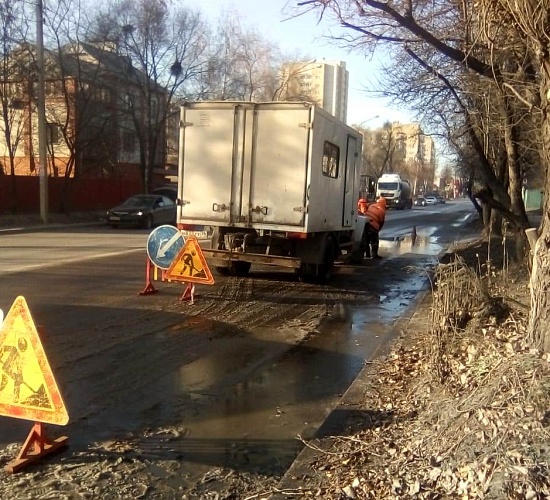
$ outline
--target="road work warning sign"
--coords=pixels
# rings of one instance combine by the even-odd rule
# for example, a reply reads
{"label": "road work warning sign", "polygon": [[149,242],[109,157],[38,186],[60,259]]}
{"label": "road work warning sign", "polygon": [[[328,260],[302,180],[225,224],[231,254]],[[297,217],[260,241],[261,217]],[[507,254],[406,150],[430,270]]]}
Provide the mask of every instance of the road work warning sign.
{"label": "road work warning sign", "polygon": [[183,281],[191,283],[214,284],[214,279],[208,266],[199,244],[197,238],[193,236],[189,236],[186,240],[185,244],[173,261],[165,274],[166,279]]}
{"label": "road work warning sign", "polygon": [[69,417],[48,362],[36,328],[24,297],[18,296],[0,326],[0,415],[8,416],[40,422],[64,425],[68,423]]}

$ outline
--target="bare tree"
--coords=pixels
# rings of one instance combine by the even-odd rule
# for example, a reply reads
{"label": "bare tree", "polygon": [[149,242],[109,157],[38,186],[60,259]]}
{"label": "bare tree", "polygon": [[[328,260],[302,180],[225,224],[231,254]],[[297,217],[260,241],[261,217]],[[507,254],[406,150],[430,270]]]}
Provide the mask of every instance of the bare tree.
{"label": "bare tree", "polygon": [[[33,61],[26,44],[28,24],[25,18],[26,14],[23,3],[10,0],[1,0],[0,5],[0,32],[1,54],[0,109],[1,116],[0,125],[4,148],[2,165],[0,165],[0,178],[7,173],[11,176],[11,196],[10,205],[13,212],[17,209],[16,202],[17,198],[15,178],[16,156],[26,129],[29,125],[29,114],[28,109],[31,104],[28,99],[29,89],[35,76]],[[22,60],[31,61],[29,65],[21,64]],[[8,165],[4,163],[7,159]]]}
{"label": "bare tree", "polygon": [[357,125],[353,126],[363,134],[363,168],[367,171],[363,172],[368,175],[372,175],[377,179],[385,173],[398,173],[402,162],[400,155],[400,149],[402,145],[397,139],[396,135],[390,122],[386,122],[382,127],[374,130],[364,129]]}
{"label": "bare tree", "polygon": [[164,161],[166,139],[164,135],[166,123],[173,112],[173,102],[193,92],[193,86],[207,67],[203,54],[207,46],[205,25],[200,14],[180,6],[173,7],[161,0],[115,0],[106,11],[101,12],[95,18],[96,40],[111,40],[115,42],[117,53],[125,58],[127,63],[120,68],[118,83],[118,105],[121,112],[120,123],[125,123],[129,133],[135,133],[139,147],[139,157],[145,190],[150,188],[152,168],[161,166]]}
{"label": "bare tree", "polygon": [[[545,172],[545,191],[550,187],[550,122],[547,115],[550,104],[550,54],[548,50],[547,19],[550,12],[550,1],[483,0],[478,2],[455,3],[447,1],[389,3],[376,0],[307,0],[299,5],[317,9],[322,16],[329,9],[342,25],[350,30],[348,42],[365,45],[369,42],[398,44],[414,53],[416,48],[428,45],[450,60],[460,64],[464,70],[493,81],[506,92],[502,106],[507,114],[508,126],[515,123],[514,114],[508,106],[512,99],[523,103],[529,111],[542,114],[542,147],[541,156]],[[541,235],[537,244],[531,282],[532,295],[529,332],[533,344],[550,351],[550,298],[547,291],[550,287],[550,205],[546,196]],[[494,174],[487,179],[487,184],[510,209],[520,219],[526,220],[522,213],[517,213],[519,201],[518,190],[518,171],[508,170],[509,193]],[[506,39],[504,30],[508,35],[515,33],[513,40],[526,39],[528,48],[524,62],[509,69],[508,64],[517,60],[507,58],[504,50],[495,58],[491,57],[493,48],[500,48]],[[523,82],[534,82],[538,88],[538,95],[533,95],[523,86]],[[456,43],[457,28],[462,29],[461,44]],[[512,130],[507,150],[513,143],[516,132]],[[475,20],[475,23],[463,23],[464,19]]]}
{"label": "bare tree", "polygon": [[216,29],[211,38],[208,70],[203,76],[201,94],[203,98],[214,100],[234,100],[267,101],[272,99],[278,85],[279,78],[277,61],[280,57],[277,47],[263,37],[254,29],[246,26],[238,15],[234,12],[222,13]]}
{"label": "bare tree", "polygon": [[517,99],[525,103],[531,111],[541,114],[541,157],[545,172],[544,190],[545,194],[542,223],[540,229],[540,234],[534,252],[533,269],[531,275],[531,308],[528,334],[533,344],[544,348],[547,353],[550,349],[550,298],[548,292],[550,288],[550,203],[548,194],[550,190],[550,125],[549,121],[550,99],[550,55],[547,48],[549,43],[548,26],[548,17],[550,13],[550,2],[546,0],[535,2],[529,0],[522,2],[511,2],[507,0],[498,0],[491,2],[484,0],[480,2],[480,17],[489,34],[503,26],[518,33],[518,35],[526,39],[534,55],[533,62],[534,77],[538,84],[538,96],[525,95],[512,86],[510,89]]}

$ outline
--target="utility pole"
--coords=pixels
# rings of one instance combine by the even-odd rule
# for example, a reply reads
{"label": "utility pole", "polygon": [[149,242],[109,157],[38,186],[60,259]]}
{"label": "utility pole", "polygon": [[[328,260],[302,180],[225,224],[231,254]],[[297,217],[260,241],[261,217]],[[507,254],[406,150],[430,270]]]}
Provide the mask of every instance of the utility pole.
{"label": "utility pole", "polygon": [[38,72],[37,101],[38,128],[39,150],[39,175],[40,197],[40,212],[41,220],[45,225],[48,221],[48,176],[47,167],[48,163],[47,154],[46,122],[45,103],[45,74],[44,59],[43,36],[43,7],[42,0],[36,0],[36,37],[37,59]]}

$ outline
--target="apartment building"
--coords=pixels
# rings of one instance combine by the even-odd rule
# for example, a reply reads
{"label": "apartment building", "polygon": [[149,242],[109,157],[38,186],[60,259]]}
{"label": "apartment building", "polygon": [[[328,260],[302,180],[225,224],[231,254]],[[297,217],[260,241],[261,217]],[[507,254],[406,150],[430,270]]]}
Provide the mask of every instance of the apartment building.
{"label": "apartment building", "polygon": [[316,60],[307,62],[296,62],[284,64],[282,68],[282,85],[278,100],[296,101],[301,100],[313,102],[334,116],[345,122],[347,121],[349,73],[346,69],[346,64],[342,61],[334,61]]}
{"label": "apartment building", "polygon": [[429,136],[425,135],[419,123],[403,124],[394,121],[391,128],[395,143],[395,155],[403,174],[407,176],[411,181],[415,193],[429,191],[433,185],[435,170],[435,163],[436,161],[434,140]]}

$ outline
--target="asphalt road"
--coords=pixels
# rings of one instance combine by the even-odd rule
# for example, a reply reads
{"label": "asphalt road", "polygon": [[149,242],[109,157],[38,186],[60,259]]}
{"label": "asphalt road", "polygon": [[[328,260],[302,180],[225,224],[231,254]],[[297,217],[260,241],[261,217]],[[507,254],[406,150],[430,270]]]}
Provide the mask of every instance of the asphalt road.
{"label": "asphalt road", "polygon": [[[194,306],[181,300],[182,284],[155,282],[159,293],[143,296],[138,293],[144,289],[147,231],[113,229],[95,226],[0,234],[0,306],[6,313],[17,296],[25,296],[71,420],[62,433],[70,435],[72,449],[85,450],[97,443],[131,438],[134,445],[153,452],[159,479],[167,472],[159,465],[175,457],[183,471],[176,488],[189,488],[210,469],[227,465],[277,475],[284,473],[302,446],[296,436],[311,437],[367,361],[381,352],[395,333],[392,326],[427,286],[426,269],[436,263],[437,255],[454,241],[468,234],[463,222],[473,210],[469,204],[459,200],[451,204],[390,213],[382,233],[381,261],[367,260],[360,266],[339,265],[333,283],[325,286],[300,283],[291,272],[254,268],[248,278],[217,277],[214,286],[198,286]],[[28,421],[2,417],[0,447],[24,440],[30,426]]]}

